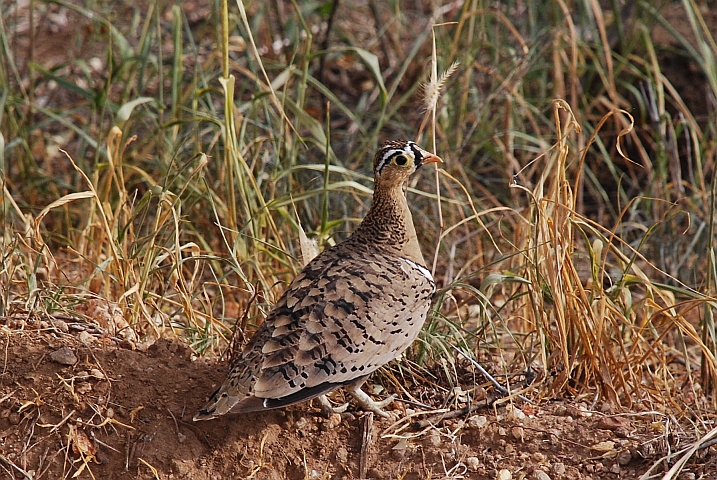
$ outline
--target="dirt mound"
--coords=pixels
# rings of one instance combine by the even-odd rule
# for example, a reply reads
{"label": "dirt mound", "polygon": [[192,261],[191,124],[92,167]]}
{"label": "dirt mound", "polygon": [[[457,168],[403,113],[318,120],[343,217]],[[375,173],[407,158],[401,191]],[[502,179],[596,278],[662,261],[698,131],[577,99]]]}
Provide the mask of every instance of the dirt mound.
{"label": "dirt mound", "polygon": [[[654,464],[668,439],[663,424],[650,415],[615,415],[587,411],[583,405],[552,402],[538,407],[524,404],[521,409],[501,407],[431,424],[421,414],[396,410],[398,420],[372,419],[362,414],[324,418],[311,403],[283,410],[196,423],[191,418],[223,378],[223,365],[193,358],[189,347],[162,339],[143,352],[132,350],[128,343],[94,332],[79,325],[57,327],[43,321],[36,326],[6,321],[0,328],[4,350],[0,394],[0,466],[8,478],[188,478],[197,479],[250,478],[265,479],[374,478],[494,478],[504,468],[516,478],[633,478]],[[695,471],[697,475],[715,470],[715,455],[706,448]]]}

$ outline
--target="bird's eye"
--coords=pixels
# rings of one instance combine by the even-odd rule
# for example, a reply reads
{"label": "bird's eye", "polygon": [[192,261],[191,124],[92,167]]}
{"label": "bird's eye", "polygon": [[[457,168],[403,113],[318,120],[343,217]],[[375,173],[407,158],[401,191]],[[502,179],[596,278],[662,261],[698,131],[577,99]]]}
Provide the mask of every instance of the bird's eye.
{"label": "bird's eye", "polygon": [[409,160],[408,159],[405,155],[401,155],[399,154],[394,157],[393,161],[396,165],[400,166],[404,166],[408,164]]}

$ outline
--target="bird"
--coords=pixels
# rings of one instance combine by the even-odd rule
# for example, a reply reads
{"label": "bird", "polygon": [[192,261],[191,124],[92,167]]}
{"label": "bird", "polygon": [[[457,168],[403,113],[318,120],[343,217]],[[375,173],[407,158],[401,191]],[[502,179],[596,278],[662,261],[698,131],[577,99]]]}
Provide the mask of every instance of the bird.
{"label": "bird", "polygon": [[349,404],[333,407],[325,395],[343,386],[362,409],[386,417],[390,415],[382,409],[395,400],[394,394],[381,401],[374,401],[360,388],[371,373],[401,355],[417,337],[428,314],[436,284],[425,264],[403,187],[409,178],[422,164],[443,162],[441,158],[419,147],[414,141],[386,141],[375,154],[373,165],[374,189],[371,207],[359,226],[343,241],[326,249],[309,262],[292,281],[243,349],[232,359],[226,380],[194,418],[195,421],[212,419],[230,413],[245,413],[285,407],[318,398],[325,413],[343,413]]}

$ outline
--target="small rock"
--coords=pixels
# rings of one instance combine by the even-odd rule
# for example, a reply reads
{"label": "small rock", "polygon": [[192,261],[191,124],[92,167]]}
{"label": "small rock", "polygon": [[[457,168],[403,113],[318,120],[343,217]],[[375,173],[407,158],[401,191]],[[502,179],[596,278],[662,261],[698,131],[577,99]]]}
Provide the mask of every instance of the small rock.
{"label": "small rock", "polygon": [[18,412],[13,412],[9,414],[8,419],[9,423],[12,425],[17,425],[19,424],[21,420],[21,416]]}
{"label": "small rock", "polygon": [[532,459],[535,463],[541,464],[545,462],[546,458],[544,454],[540,452],[536,452],[531,455]]}
{"label": "small rock", "polygon": [[428,438],[428,442],[433,446],[437,447],[441,445],[442,441],[439,432],[438,432],[434,430],[429,433]]}
{"label": "small rock", "polygon": [[477,457],[473,456],[471,456],[466,459],[465,463],[467,468],[471,471],[476,472],[480,467],[480,461]]}
{"label": "small rock", "polygon": [[545,472],[539,469],[537,469],[532,473],[532,478],[535,480],[552,480],[550,476]]}
{"label": "small rock", "polygon": [[348,452],[346,448],[342,446],[337,449],[336,454],[336,459],[340,464],[344,465],[347,463],[348,459]]}
{"label": "small rock", "polygon": [[475,415],[473,416],[472,416],[468,419],[468,423],[469,427],[474,428],[480,429],[484,428],[487,424],[488,422],[487,417],[480,415]]}
{"label": "small rock", "polygon": [[52,326],[58,330],[64,333],[69,333],[69,328],[67,323],[61,320],[55,319],[52,322]]}
{"label": "small rock", "polygon": [[337,413],[332,413],[329,417],[325,423],[327,429],[333,429],[340,425],[342,419],[341,415]]}
{"label": "small rock", "polygon": [[581,404],[577,405],[567,405],[567,412],[570,416],[575,417],[588,417],[592,416],[592,412],[588,411],[586,407]]}
{"label": "small rock", "polygon": [[93,335],[86,331],[81,331],[78,336],[78,339],[85,345],[89,345],[93,343],[96,339]]}
{"label": "small rock", "polygon": [[611,464],[610,471],[611,473],[620,474],[621,470],[621,467],[617,464],[613,464],[612,466]]}
{"label": "small rock", "polygon": [[82,394],[86,394],[92,391],[92,385],[89,383],[83,382],[76,385],[75,390],[77,393]]}
{"label": "small rock", "polygon": [[514,446],[511,444],[506,444],[504,450],[507,455],[511,455],[515,450]]}
{"label": "small rock", "polygon": [[622,417],[614,416],[606,416],[599,419],[596,425],[597,428],[605,430],[615,431],[619,428],[625,429],[629,427],[630,421]]}
{"label": "small rock", "polygon": [[515,439],[520,441],[524,441],[524,434],[525,436],[524,428],[520,426],[516,426],[511,428],[511,434]]}
{"label": "small rock", "polygon": [[566,470],[565,464],[560,462],[556,462],[558,463],[554,463],[551,467],[551,473],[556,476],[561,476],[565,474]]}
{"label": "small rock", "polygon": [[596,444],[591,447],[594,450],[601,453],[606,453],[614,450],[615,448],[615,442],[611,441],[604,441]]}
{"label": "small rock", "polygon": [[505,469],[501,469],[498,473],[496,477],[496,480],[512,480],[512,474],[509,470]]}
{"label": "small rock", "polygon": [[506,405],[506,419],[514,421],[519,421],[525,419],[526,417],[525,413],[521,410],[513,405]]}
{"label": "small rock", "polygon": [[617,456],[617,463],[622,466],[626,465],[632,460],[632,456],[630,451],[628,450],[622,450]]}
{"label": "small rock", "polygon": [[66,347],[62,347],[49,355],[50,360],[56,363],[69,366],[73,365],[77,363],[78,359],[75,354],[70,348]]}
{"label": "small rock", "polygon": [[303,430],[308,424],[308,420],[304,417],[300,417],[295,423],[295,428],[298,430]]}

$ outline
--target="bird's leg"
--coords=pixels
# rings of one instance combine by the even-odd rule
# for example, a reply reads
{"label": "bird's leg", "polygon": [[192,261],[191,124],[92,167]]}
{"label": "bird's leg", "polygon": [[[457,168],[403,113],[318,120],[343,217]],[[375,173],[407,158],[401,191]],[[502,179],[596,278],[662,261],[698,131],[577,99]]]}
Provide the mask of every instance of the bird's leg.
{"label": "bird's leg", "polygon": [[340,414],[344,413],[347,409],[349,404],[348,402],[342,405],[335,407],[331,404],[326,395],[319,395],[318,399],[321,405],[321,410],[327,417],[331,415],[336,413]]}
{"label": "bird's leg", "polygon": [[394,393],[387,398],[379,402],[374,401],[364,392],[360,388],[365,382],[367,378],[364,378],[359,381],[352,384],[347,388],[349,393],[352,395],[360,407],[366,411],[370,411],[385,418],[389,418],[391,416],[386,412],[381,409],[390,404],[395,400],[396,396]]}

